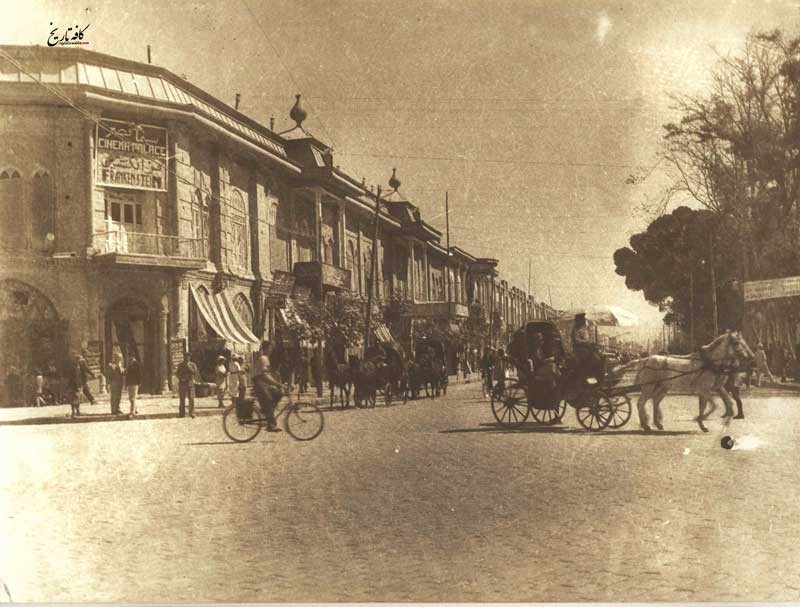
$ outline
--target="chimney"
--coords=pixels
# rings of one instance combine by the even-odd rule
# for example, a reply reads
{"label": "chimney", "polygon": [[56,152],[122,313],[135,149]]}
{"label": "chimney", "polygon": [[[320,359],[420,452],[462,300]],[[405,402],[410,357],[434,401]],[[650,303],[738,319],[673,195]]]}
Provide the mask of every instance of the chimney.
{"label": "chimney", "polygon": [[270,127],[269,125],[270,131],[274,131],[274,128],[275,120],[274,116],[271,116],[270,119]]}
{"label": "chimney", "polygon": [[234,109],[238,111],[241,97],[240,93],[236,93],[235,96],[235,104]]}
{"label": "chimney", "polygon": [[147,60],[148,64],[152,63],[151,58],[151,46],[149,45],[147,45]]}

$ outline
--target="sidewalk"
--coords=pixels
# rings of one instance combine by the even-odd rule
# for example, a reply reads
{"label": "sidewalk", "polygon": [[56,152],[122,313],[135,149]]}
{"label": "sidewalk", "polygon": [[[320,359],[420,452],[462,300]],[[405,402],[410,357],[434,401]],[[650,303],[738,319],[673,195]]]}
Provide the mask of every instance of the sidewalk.
{"label": "sidewalk", "polygon": [[[125,415],[111,415],[108,394],[98,395],[95,405],[81,404],[79,417],[71,418],[71,406],[65,405],[38,407],[0,407],[0,426],[62,424],[100,422],[114,422],[178,418],[178,395],[139,395],[137,402],[138,415],[132,418],[127,415],[130,405],[126,398],[121,401],[121,408]],[[231,403],[229,397],[225,398],[225,407],[219,409],[216,396],[195,398],[195,413],[196,417],[221,415]],[[310,400],[324,408],[330,404],[328,389],[326,384],[322,397],[317,397],[314,389],[299,397],[296,391],[292,393],[293,399]],[[456,381],[454,376],[450,376],[450,387],[464,385],[463,379]]]}
{"label": "sidewalk", "polygon": [[[139,414],[131,418],[127,414],[130,406],[128,400],[123,400],[121,408],[125,415],[111,415],[108,399],[98,399],[95,405],[81,404],[80,408],[81,416],[72,417],[70,405],[61,405],[41,407],[16,407],[0,408],[0,426],[11,425],[27,425],[124,421],[132,421],[150,419],[166,419],[178,417],[178,397],[170,395],[149,395],[144,398],[137,399],[137,407]],[[215,397],[195,398],[195,416],[220,415],[225,408],[219,408]],[[231,403],[226,400],[226,405]]]}

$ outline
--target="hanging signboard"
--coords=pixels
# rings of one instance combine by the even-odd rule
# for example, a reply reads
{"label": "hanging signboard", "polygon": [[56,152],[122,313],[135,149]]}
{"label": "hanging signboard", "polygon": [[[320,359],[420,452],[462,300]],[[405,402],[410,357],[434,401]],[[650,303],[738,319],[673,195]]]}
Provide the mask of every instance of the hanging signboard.
{"label": "hanging signboard", "polygon": [[133,189],[167,191],[167,130],[159,127],[107,119],[101,119],[96,130],[96,184],[101,185]]}
{"label": "hanging signboard", "polygon": [[745,302],[787,297],[795,297],[800,296],[800,276],[795,276],[779,279],[764,280],[744,282],[744,298]]}

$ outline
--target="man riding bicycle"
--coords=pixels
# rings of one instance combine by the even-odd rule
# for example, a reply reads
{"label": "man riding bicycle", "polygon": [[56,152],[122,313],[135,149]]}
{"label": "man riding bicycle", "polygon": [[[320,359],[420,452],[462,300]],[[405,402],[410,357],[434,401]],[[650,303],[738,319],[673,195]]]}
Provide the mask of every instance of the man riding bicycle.
{"label": "man riding bicycle", "polygon": [[269,356],[272,350],[272,343],[264,340],[254,366],[253,381],[254,392],[260,407],[267,421],[267,431],[274,432],[279,432],[275,416],[275,410],[280,400],[283,396],[283,385],[273,373]]}

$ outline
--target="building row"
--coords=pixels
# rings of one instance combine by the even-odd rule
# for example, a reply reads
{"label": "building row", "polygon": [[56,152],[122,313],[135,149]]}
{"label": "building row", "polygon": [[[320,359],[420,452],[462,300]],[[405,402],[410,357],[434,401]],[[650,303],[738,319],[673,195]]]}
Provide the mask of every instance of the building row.
{"label": "building row", "polygon": [[446,247],[441,232],[424,220],[418,207],[404,196],[395,175],[376,212],[377,192],[335,166],[331,147],[308,132],[299,95],[289,114],[295,126],[280,134],[163,68],[77,48],[1,46],[0,59],[0,374],[46,368],[66,359],[70,352],[83,351],[93,368],[99,370],[115,348],[138,355],[144,371],[142,391],[169,391],[175,361],[186,346],[197,357],[227,349],[250,349],[263,338],[279,338],[296,298],[325,298],[340,292],[366,298],[375,247],[375,296],[379,302],[402,301],[402,321],[389,329],[399,342],[409,344],[421,322],[457,327],[477,318],[490,325],[490,339],[499,342],[529,319],[551,317],[555,311],[499,277],[496,259],[478,258],[458,246]]}

